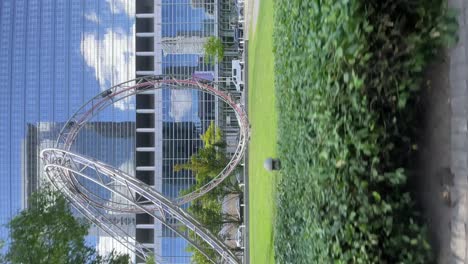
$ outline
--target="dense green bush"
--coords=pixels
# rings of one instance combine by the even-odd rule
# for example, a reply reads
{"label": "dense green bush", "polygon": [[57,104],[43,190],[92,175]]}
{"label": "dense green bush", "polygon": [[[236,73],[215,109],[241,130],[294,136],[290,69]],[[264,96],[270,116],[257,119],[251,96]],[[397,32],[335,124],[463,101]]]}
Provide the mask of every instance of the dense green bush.
{"label": "dense green bush", "polygon": [[347,0],[276,0],[274,41],[276,98],[279,115],[279,135],[278,152],[283,166],[277,192],[278,206],[275,223],[275,251],[277,263],[430,263],[431,253],[424,226],[412,202],[406,186],[408,161],[414,153],[415,109],[425,67],[444,45],[453,43],[457,26],[454,14],[448,11],[444,0],[386,0],[351,1]]}

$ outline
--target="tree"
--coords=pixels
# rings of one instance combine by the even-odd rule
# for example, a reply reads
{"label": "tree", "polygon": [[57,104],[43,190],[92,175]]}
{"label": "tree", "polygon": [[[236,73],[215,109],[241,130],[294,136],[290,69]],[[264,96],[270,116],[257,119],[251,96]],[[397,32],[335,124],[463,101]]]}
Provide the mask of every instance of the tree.
{"label": "tree", "polygon": [[212,37],[209,37],[204,46],[205,55],[204,53],[204,55],[207,60],[212,63],[217,59],[220,61],[223,59],[224,55],[224,48],[222,43],[220,39],[214,36],[210,36]]}
{"label": "tree", "polygon": [[214,177],[225,167],[228,162],[224,152],[225,145],[221,131],[212,121],[204,134],[200,135],[200,137],[204,143],[204,148],[199,149],[197,153],[191,156],[189,163],[183,164],[178,164],[174,166],[174,171],[179,171],[183,169],[192,171],[195,175],[197,184],[203,185],[210,181]]}
{"label": "tree", "polygon": [[211,196],[203,196],[192,202],[192,204],[187,208],[188,212],[192,215],[204,225],[210,232],[215,233],[219,232],[222,228],[224,224],[233,223],[237,223],[241,222],[238,216],[225,213],[222,212],[222,205],[220,201],[216,198]]}
{"label": "tree", "polygon": [[97,255],[93,261],[91,261],[91,264],[105,264],[103,263],[112,264],[128,264],[130,263],[130,259],[129,255],[125,254],[119,254],[115,251],[113,250],[107,256],[103,256]]}
{"label": "tree", "polygon": [[[192,202],[188,209],[189,212],[207,228],[211,232],[215,234],[219,232],[222,228],[224,224],[229,223],[239,223],[240,219],[236,218],[237,217],[231,215],[227,215],[222,213],[221,204],[216,198],[214,199],[210,196],[205,195]],[[191,245],[187,247],[188,252],[192,252],[191,263],[196,264],[211,264],[212,262],[205,257],[200,251]],[[217,253],[210,247],[205,243],[201,243],[201,247],[208,255],[212,259],[217,259],[218,257]],[[193,239],[197,239],[193,232],[189,232],[189,236]]]}
{"label": "tree", "polygon": [[154,254],[150,254],[147,258],[145,264],[156,264],[155,258]]}
{"label": "tree", "polygon": [[[208,255],[209,259],[202,253],[195,247],[193,245],[189,244],[186,249],[187,251],[192,253],[191,259],[191,263],[194,264],[214,264],[210,259],[215,260],[219,260],[219,256],[217,252],[213,249],[204,241],[198,239],[194,233],[195,232],[189,231],[189,237],[194,240],[199,242],[198,247],[200,248]],[[217,261],[216,261],[214,263],[221,263]]]}
{"label": "tree", "polygon": [[[220,128],[215,125],[213,121],[212,121],[204,134],[200,135],[200,137],[204,143],[204,147],[198,150],[196,154],[192,155],[189,162],[185,164],[176,164],[174,167],[174,171],[189,170],[193,172],[195,176],[195,184],[181,193],[186,194],[192,191],[200,188],[210,181],[215,177],[225,168],[229,161],[225,153],[225,147],[226,145]],[[203,196],[216,198],[231,193],[238,193],[241,191],[238,186],[230,181],[224,181],[218,187]]]}
{"label": "tree", "polygon": [[204,184],[208,182],[212,178],[218,174],[226,165],[228,161],[225,156],[220,154],[214,147],[209,148],[205,148],[199,149],[197,153],[191,156],[189,163],[183,164],[178,164],[174,166],[174,171],[179,171],[183,169],[192,171],[195,175],[197,179],[197,183]]}
{"label": "tree", "polygon": [[[4,255],[0,253],[0,263],[6,263],[6,260]],[[3,248],[5,243],[4,242],[3,240],[0,240],[0,252],[1,252]]]}
{"label": "tree", "polygon": [[11,240],[5,256],[6,262],[13,263],[36,263],[40,264],[53,263],[61,264],[76,263],[88,263],[99,264],[103,263],[116,264],[120,264],[129,263],[129,255],[120,255],[114,252],[105,257],[98,255],[95,249],[85,244],[85,236],[87,235],[89,224],[74,217],[66,200],[61,194],[53,190],[49,187],[45,187],[32,195],[29,200],[29,204],[28,208],[22,211],[9,222],[8,227],[10,228]]}
{"label": "tree", "polygon": [[[201,187],[210,181],[222,171],[229,162],[225,154],[225,144],[221,130],[212,121],[205,133],[199,136],[204,142],[204,147],[198,150],[198,152],[191,157],[189,162],[185,164],[177,164],[174,168],[175,172],[183,169],[193,171],[196,180],[195,184],[183,192],[185,194]],[[198,198],[191,203],[187,210],[192,215],[209,230],[215,234],[221,230],[224,224],[231,223],[239,223],[240,219],[235,216],[222,213],[222,205],[220,200],[226,195],[230,193],[239,193],[241,191],[238,185],[230,180],[225,180],[217,187],[201,197]],[[190,245],[186,249],[192,253],[191,263],[198,264],[206,264],[213,263],[194,247]],[[218,257],[216,252],[203,241],[201,244],[204,251],[209,255],[212,260]],[[189,230],[189,236],[193,239],[197,239],[194,233]]]}
{"label": "tree", "polygon": [[206,227],[210,232],[215,233],[221,230],[222,226],[221,203],[214,199],[209,198],[205,197],[202,197],[192,202],[193,203],[187,208],[188,212],[192,215]]}
{"label": "tree", "polygon": [[219,127],[215,125],[214,121],[211,121],[209,126],[205,132],[204,134],[200,135],[200,137],[204,143],[204,148],[218,147],[222,149],[226,148],[225,147],[225,143],[223,139],[222,131]]}
{"label": "tree", "polygon": [[[188,245],[187,247],[187,251],[192,253],[191,259],[191,263],[194,264],[213,264],[213,262],[212,262],[205,257],[207,256],[204,255],[197,249],[193,246],[192,245]],[[216,253],[209,247],[204,247],[205,252],[208,252],[208,255],[216,259]]]}

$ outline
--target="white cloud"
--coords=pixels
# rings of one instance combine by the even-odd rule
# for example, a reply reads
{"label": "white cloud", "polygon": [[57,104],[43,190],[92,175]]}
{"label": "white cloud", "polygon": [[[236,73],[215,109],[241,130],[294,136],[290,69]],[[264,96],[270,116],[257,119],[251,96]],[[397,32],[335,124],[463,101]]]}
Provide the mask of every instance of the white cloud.
{"label": "white cloud", "polygon": [[131,158],[128,160],[127,160],[124,162],[119,166],[119,170],[123,171],[131,175],[133,174],[135,163],[133,159]]}
{"label": "white cloud", "polygon": [[171,103],[169,115],[173,118],[175,122],[180,122],[189,119],[192,111],[192,91],[190,90],[171,90]]}
{"label": "white cloud", "polygon": [[46,148],[50,148],[55,146],[55,140],[51,139],[41,139],[40,144],[39,143],[40,147],[41,150]]}
{"label": "white cloud", "polygon": [[114,14],[125,13],[129,16],[132,17],[135,15],[135,8],[132,0],[106,0],[106,1],[109,5],[111,9],[111,10]]}
{"label": "white cloud", "polygon": [[38,124],[38,128],[40,132],[49,132],[53,130],[55,126],[56,125],[52,122],[41,122]]}
{"label": "white cloud", "polygon": [[[88,66],[94,69],[95,75],[99,83],[101,90],[107,89],[114,85],[134,78],[135,70],[134,39],[135,25],[133,25],[131,32],[127,32],[122,29],[118,28],[114,30],[108,28],[104,34],[100,36],[96,33],[86,33],[83,37],[80,49],[85,61]],[[122,110],[133,109],[134,105],[130,103],[130,97],[115,103],[114,106]]]}
{"label": "white cloud", "polygon": [[[111,253],[112,252],[119,254],[128,254],[130,257],[130,259],[133,259],[135,254],[129,249],[126,246],[130,246],[128,247],[132,248],[135,246],[129,243],[125,246],[121,243],[115,239],[111,237],[102,231],[99,233],[98,240],[96,247],[100,255],[107,255]],[[130,237],[125,237],[126,235],[128,236],[130,228],[125,228],[129,230],[125,230],[127,234],[122,234],[122,238],[125,239],[129,239],[129,241],[131,241]],[[133,227],[134,230],[135,226],[131,226]],[[122,228],[120,225],[118,226]]]}
{"label": "white cloud", "polygon": [[92,12],[85,14],[85,19],[89,21],[97,23],[99,22],[99,18],[97,16],[96,12],[92,11]]}

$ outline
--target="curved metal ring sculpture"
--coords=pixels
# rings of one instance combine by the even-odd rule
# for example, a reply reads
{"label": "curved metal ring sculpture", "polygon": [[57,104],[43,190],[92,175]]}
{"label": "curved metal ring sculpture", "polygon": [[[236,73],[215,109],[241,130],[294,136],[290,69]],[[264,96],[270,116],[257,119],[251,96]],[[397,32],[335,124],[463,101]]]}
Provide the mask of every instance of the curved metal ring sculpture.
{"label": "curved metal ring sculpture", "polygon": [[[164,224],[170,229],[185,239],[208,257],[207,253],[203,251],[199,244],[198,239],[204,241],[220,255],[223,262],[230,263],[238,263],[236,256],[221,242],[192,217],[179,207],[205,194],[221,183],[235,168],[241,160],[244,153],[249,135],[249,124],[245,111],[227,94],[216,89],[211,82],[194,78],[188,79],[178,79],[167,76],[141,77],[118,85],[105,91],[93,98],[85,104],[67,121],[60,134],[55,148],[45,149],[41,153],[45,171],[51,183],[65,194],[65,195],[81,213],[140,257],[146,258],[147,253],[144,247],[111,222],[101,210],[107,210],[116,212],[147,213]],[[133,177],[111,166],[90,158],[69,151],[81,128],[94,116],[107,107],[118,101],[137,94],[162,88],[181,89],[197,89],[213,95],[226,103],[234,109],[240,127],[239,144],[229,163],[212,181],[195,191],[171,201],[147,185]],[[83,182],[96,184],[123,199],[125,203],[110,201],[94,194],[86,186]],[[197,239],[192,239],[181,230],[171,224],[174,219],[180,222],[195,234]],[[164,263],[161,259],[155,256],[158,263]]]}

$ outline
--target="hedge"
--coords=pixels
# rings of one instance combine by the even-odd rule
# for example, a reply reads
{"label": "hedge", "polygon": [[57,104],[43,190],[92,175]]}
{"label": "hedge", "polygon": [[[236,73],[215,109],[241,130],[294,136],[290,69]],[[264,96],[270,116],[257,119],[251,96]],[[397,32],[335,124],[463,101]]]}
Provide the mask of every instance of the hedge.
{"label": "hedge", "polygon": [[275,82],[279,123],[278,155],[283,164],[277,187],[277,210],[275,224],[275,253],[277,263],[428,263],[433,260],[425,226],[413,202],[406,183],[409,176],[406,169],[417,148],[415,144],[416,124],[415,109],[423,82],[424,70],[443,47],[454,43],[457,26],[455,13],[447,9],[445,0],[420,1],[402,0],[365,0],[361,1],[337,0],[276,0],[274,42],[275,66]]}

